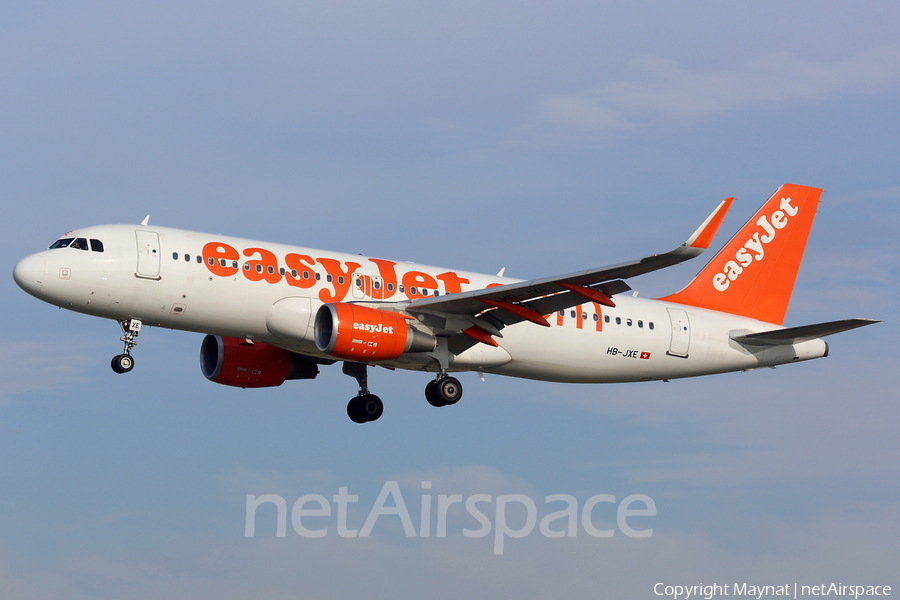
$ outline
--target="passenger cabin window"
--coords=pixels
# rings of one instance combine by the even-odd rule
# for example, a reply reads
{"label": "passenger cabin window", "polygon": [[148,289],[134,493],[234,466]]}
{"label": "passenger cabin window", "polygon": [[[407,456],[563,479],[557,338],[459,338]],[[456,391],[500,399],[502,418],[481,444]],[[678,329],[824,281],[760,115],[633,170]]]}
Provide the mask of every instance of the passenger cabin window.
{"label": "passenger cabin window", "polygon": [[178,254],[177,252],[173,252],[172,254],[173,260],[178,260]]}
{"label": "passenger cabin window", "polygon": [[64,248],[68,246],[73,240],[73,238],[61,238],[52,244],[49,248],[50,249]]}
{"label": "passenger cabin window", "polygon": [[91,251],[98,252],[104,252],[104,247],[102,241],[95,239],[90,239],[90,243]]}

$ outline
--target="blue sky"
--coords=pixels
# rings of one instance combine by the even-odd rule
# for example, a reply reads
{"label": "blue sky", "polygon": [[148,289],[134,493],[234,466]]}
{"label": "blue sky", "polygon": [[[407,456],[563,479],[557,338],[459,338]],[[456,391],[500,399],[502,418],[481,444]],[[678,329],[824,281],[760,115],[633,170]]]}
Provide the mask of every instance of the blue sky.
{"label": "blue sky", "polygon": [[[387,403],[379,423],[356,427],[344,413],[356,384],[333,367],[312,380],[256,391],[216,387],[198,372],[199,335],[149,328],[139,338],[136,369],[126,377],[111,373],[108,359],[120,350],[118,325],[57,309],[28,296],[5,278],[0,369],[0,594],[3,598],[314,597],[652,597],[653,583],[848,583],[896,586],[900,536],[896,383],[900,192],[900,44],[895,33],[900,8],[888,2],[614,3],[410,2],[94,3],[6,3],[0,10],[0,180],[7,236],[1,267],[9,274],[17,261],[77,226],[137,222],[150,213],[152,223],[399,259],[526,278],[619,262],[676,247],[724,196],[737,198],[716,242],[721,245],[782,182],[814,185],[825,191],[785,324],[797,325],[850,317],[881,318],[884,323],[833,337],[829,358],[772,370],[642,385],[579,386],[462,375],[466,395],[456,407],[435,410],[423,400],[424,375],[375,369],[369,384]],[[385,482],[397,480],[417,524],[422,481],[432,481],[432,494],[524,494],[543,506],[543,497],[647,494],[658,507],[650,539],[546,538],[535,531],[494,556],[491,538],[464,538],[465,514],[452,515],[447,538],[406,538],[397,518],[384,517],[366,539],[275,537],[273,514],[260,512],[257,536],[244,538],[245,496],[278,493],[290,503],[307,493],[332,497],[343,486],[361,498],[349,519],[359,528]],[[677,291],[702,265],[702,259],[630,281],[646,297]]]}

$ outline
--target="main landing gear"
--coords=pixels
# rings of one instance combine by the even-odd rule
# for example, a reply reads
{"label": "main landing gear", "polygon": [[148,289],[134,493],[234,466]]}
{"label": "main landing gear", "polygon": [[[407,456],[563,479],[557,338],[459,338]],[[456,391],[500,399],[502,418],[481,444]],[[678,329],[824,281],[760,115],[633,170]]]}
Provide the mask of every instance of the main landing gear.
{"label": "main landing gear", "polygon": [[119,339],[124,343],[124,348],[123,353],[112,358],[111,363],[111,367],[113,371],[120,374],[130,372],[134,366],[134,360],[130,353],[132,349],[137,343],[135,339],[139,334],[142,324],[141,320],[137,319],[126,319],[118,322],[123,332],[123,337]]}
{"label": "main landing gear", "polygon": [[[344,374],[354,377],[359,385],[359,394],[349,401],[347,407],[347,413],[350,419],[356,423],[364,423],[374,421],[381,417],[384,409],[382,400],[377,396],[369,392],[367,385],[367,364],[344,361],[342,368]],[[463,390],[461,384],[457,379],[442,372],[433,380],[428,383],[425,389],[425,397],[432,406],[439,407],[455,404],[461,399]]]}
{"label": "main landing gear", "polygon": [[442,373],[436,379],[431,381],[426,385],[425,392],[425,396],[427,400],[432,406],[439,407],[455,404],[461,399],[463,390],[459,381],[455,378]]}
{"label": "main landing gear", "polygon": [[383,413],[384,408],[381,400],[378,396],[369,393],[367,386],[367,365],[363,363],[344,362],[342,369],[344,374],[352,376],[357,380],[360,389],[358,395],[349,401],[347,408],[349,418],[356,423],[364,423],[377,420]]}

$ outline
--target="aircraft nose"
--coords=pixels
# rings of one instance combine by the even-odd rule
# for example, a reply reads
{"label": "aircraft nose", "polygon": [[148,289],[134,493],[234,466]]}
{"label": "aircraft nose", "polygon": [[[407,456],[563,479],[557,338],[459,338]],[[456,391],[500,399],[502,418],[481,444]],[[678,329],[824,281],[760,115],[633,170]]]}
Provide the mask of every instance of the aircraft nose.
{"label": "aircraft nose", "polygon": [[44,277],[45,264],[44,257],[35,254],[22,259],[14,268],[13,277],[16,282],[23,290],[32,295],[36,295],[41,289]]}

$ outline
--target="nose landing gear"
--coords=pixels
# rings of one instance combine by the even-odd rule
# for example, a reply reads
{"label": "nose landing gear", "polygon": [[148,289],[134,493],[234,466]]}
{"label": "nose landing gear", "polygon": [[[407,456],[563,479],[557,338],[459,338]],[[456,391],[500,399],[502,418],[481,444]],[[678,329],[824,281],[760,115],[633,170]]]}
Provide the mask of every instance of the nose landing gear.
{"label": "nose landing gear", "polygon": [[137,319],[119,320],[119,324],[123,332],[123,337],[119,339],[124,343],[124,348],[123,353],[112,358],[111,363],[111,367],[113,371],[120,374],[130,372],[134,366],[134,360],[130,353],[132,349],[137,343],[135,340],[139,333],[142,325],[141,320]]}

